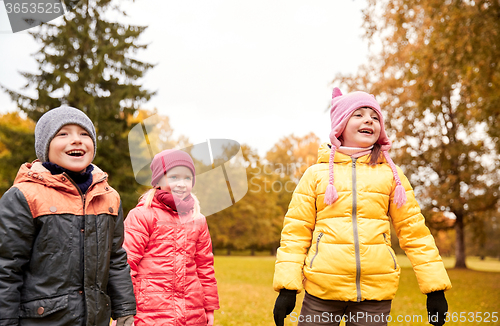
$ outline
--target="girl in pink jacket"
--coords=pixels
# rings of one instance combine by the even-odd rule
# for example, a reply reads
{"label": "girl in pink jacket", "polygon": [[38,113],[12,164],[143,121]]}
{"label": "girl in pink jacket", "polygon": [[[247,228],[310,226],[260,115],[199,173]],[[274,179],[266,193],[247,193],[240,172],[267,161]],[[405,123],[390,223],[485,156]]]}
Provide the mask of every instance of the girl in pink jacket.
{"label": "girl in pink jacket", "polygon": [[193,161],[187,153],[177,150],[166,150],[156,155],[151,164],[153,188],[142,196],[139,203],[128,215],[125,221],[125,238],[123,246],[127,251],[137,305],[137,312],[135,319],[135,326],[166,325],[190,325],[197,326],[214,325],[214,310],[219,309],[217,287],[214,271],[211,239],[205,217],[200,214],[199,202],[191,192],[195,182],[195,170]]}

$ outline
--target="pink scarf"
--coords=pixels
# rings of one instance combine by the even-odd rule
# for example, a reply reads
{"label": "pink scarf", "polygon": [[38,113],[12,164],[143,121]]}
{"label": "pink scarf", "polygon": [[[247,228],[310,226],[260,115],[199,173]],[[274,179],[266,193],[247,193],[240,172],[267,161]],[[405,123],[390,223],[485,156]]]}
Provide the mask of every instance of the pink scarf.
{"label": "pink scarf", "polygon": [[160,202],[169,207],[173,210],[179,213],[179,215],[185,215],[189,213],[194,207],[195,202],[191,194],[182,200],[178,198],[174,198],[172,194],[166,191],[158,189],[155,194],[156,199]]}

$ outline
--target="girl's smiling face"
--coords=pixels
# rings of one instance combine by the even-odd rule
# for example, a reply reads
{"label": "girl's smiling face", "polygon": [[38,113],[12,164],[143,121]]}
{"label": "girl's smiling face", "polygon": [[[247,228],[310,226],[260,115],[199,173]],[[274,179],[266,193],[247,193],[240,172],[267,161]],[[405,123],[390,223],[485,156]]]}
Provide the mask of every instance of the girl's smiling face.
{"label": "girl's smiling face", "polygon": [[181,200],[185,198],[190,194],[193,187],[193,176],[192,172],[188,167],[184,166],[177,166],[167,171],[166,176],[159,181],[160,189],[166,191],[170,193]]}
{"label": "girl's smiling face", "polygon": [[380,119],[377,113],[370,108],[364,107],[354,111],[352,115],[349,119],[343,132],[340,139],[343,146],[350,147],[356,147],[365,148],[374,145],[379,139],[381,128],[380,123]]}

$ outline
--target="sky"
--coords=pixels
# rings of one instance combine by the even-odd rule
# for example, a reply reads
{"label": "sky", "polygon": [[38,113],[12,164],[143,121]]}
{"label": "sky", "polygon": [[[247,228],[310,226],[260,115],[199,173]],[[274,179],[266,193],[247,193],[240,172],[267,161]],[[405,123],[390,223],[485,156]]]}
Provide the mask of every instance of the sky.
{"label": "sky", "polygon": [[[366,4],[365,0],[318,0],[314,1],[278,0],[258,0],[246,1],[224,0],[199,1],[143,0],[123,0],[120,5],[129,16],[119,20],[132,24],[149,26],[139,42],[149,44],[147,49],[138,53],[136,58],[156,65],[142,80],[144,87],[157,93],[143,108],[156,108],[160,114],[168,116],[175,135],[185,135],[194,144],[217,138],[231,139],[255,149],[262,157],[280,138],[293,134],[301,137],[313,131],[323,142],[327,141],[331,123],[327,110],[333,87],[331,81],[337,73],[353,74],[368,59],[368,42],[362,38],[362,10]],[[32,56],[40,47],[27,32],[12,33],[3,4],[0,0],[0,84],[14,90],[34,95],[22,89],[26,80],[18,73],[22,71],[36,72],[38,67]],[[16,110],[16,106],[4,92],[0,92],[0,113]]]}

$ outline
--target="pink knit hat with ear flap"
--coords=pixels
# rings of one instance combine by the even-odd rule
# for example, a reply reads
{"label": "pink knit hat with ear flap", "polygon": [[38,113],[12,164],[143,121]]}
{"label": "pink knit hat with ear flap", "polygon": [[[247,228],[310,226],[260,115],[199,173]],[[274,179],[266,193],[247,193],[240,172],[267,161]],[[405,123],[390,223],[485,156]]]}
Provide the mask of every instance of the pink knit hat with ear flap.
{"label": "pink knit hat with ear flap", "polygon": [[328,205],[332,204],[339,198],[334,183],[334,173],[333,169],[334,163],[334,157],[336,150],[342,145],[338,138],[343,132],[348,122],[354,111],[360,108],[367,107],[372,109],[378,114],[381,128],[380,135],[377,143],[381,145],[381,149],[386,160],[390,166],[397,185],[395,191],[394,202],[399,208],[406,203],[407,199],[405,190],[402,185],[394,163],[387,152],[391,147],[391,143],[385,131],[383,116],[379,105],[374,96],[367,93],[358,91],[343,95],[339,88],[335,87],[333,90],[330,114],[331,120],[331,126],[330,139],[332,146],[329,162],[329,183],[326,190],[324,202]]}

